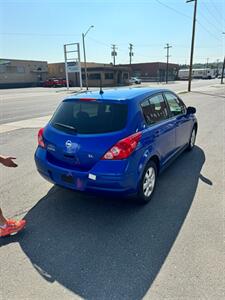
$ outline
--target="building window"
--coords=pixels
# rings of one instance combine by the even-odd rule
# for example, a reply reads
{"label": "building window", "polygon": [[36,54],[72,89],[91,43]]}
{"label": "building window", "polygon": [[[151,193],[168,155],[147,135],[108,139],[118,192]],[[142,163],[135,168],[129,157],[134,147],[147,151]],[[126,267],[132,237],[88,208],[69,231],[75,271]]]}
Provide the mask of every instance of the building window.
{"label": "building window", "polygon": [[106,73],[104,74],[105,76],[105,80],[113,80],[114,78],[114,74],[112,73]]}
{"label": "building window", "polygon": [[18,66],[17,69],[17,73],[25,73],[25,67],[21,66]]}
{"label": "building window", "polygon": [[88,75],[88,79],[93,80],[100,80],[101,78],[101,74],[99,73],[92,73]]}
{"label": "building window", "polygon": [[6,68],[6,72],[9,73],[17,73],[17,67],[15,66],[7,66]]}
{"label": "building window", "polygon": [[123,75],[123,79],[126,80],[128,79],[128,73],[124,73]]}
{"label": "building window", "polygon": [[0,65],[0,73],[5,73],[6,71],[6,66],[4,65]]}

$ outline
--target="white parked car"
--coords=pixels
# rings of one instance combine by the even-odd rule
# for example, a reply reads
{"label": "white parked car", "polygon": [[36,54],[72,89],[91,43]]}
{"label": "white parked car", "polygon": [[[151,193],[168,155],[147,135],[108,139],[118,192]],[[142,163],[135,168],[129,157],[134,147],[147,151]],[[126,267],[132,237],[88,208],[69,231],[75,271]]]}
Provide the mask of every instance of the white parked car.
{"label": "white parked car", "polygon": [[141,79],[136,77],[132,77],[129,79],[129,83],[132,84],[141,84]]}

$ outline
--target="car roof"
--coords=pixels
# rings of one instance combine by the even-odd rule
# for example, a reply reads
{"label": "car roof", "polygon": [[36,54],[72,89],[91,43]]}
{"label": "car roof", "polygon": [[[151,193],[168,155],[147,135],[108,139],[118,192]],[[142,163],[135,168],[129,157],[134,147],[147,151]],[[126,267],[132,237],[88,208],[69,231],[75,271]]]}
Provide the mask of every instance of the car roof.
{"label": "car roof", "polygon": [[149,88],[138,87],[134,88],[123,88],[107,89],[103,90],[104,94],[100,94],[100,91],[91,91],[79,92],[68,97],[64,100],[83,99],[88,98],[92,99],[101,100],[115,100],[122,101],[137,100],[141,100],[144,98],[142,97],[150,96],[157,93],[161,92],[170,91],[167,89],[153,88]]}

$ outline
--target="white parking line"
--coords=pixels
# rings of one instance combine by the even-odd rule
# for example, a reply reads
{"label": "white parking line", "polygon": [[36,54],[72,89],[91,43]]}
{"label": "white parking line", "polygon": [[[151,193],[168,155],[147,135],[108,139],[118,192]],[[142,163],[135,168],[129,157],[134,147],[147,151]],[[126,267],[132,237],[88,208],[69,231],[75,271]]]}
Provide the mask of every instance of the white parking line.
{"label": "white parking line", "polygon": [[41,117],[29,119],[27,120],[18,121],[4,124],[0,125],[0,133],[10,132],[11,131],[19,129],[32,128],[39,128],[43,127],[47,124],[51,117],[51,115],[49,115],[47,116]]}

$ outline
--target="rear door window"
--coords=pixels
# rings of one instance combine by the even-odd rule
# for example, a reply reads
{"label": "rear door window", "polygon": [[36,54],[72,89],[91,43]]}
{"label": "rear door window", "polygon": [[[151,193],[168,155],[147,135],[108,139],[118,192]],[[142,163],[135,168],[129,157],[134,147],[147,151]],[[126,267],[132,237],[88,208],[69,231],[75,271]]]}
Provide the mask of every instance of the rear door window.
{"label": "rear door window", "polygon": [[145,100],[141,105],[146,122],[150,125],[153,124],[157,123],[169,118],[169,116],[167,106],[162,94],[158,94],[156,95],[151,97]]}
{"label": "rear door window", "polygon": [[60,130],[71,133],[91,134],[112,132],[122,130],[126,125],[127,120],[128,108],[127,104],[107,103],[98,102],[70,101],[63,101],[53,116],[51,120],[51,125]]}

